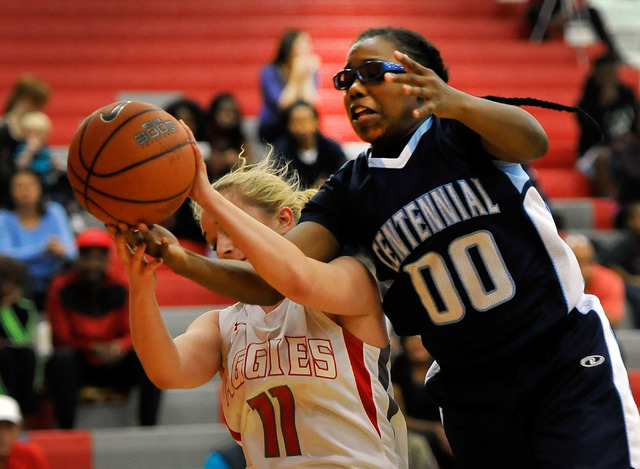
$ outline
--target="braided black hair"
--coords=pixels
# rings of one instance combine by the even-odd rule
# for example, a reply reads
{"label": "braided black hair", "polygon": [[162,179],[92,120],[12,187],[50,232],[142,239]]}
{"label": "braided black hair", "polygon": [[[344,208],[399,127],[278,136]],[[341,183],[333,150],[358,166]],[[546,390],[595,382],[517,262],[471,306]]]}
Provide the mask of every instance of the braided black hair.
{"label": "braided black hair", "polygon": [[566,112],[572,112],[584,117],[595,127],[600,134],[600,143],[604,142],[604,133],[597,122],[585,111],[579,107],[575,106],[569,106],[554,102],[528,97],[510,97],[492,96],[484,96],[481,98],[496,102],[518,106],[530,106]]}

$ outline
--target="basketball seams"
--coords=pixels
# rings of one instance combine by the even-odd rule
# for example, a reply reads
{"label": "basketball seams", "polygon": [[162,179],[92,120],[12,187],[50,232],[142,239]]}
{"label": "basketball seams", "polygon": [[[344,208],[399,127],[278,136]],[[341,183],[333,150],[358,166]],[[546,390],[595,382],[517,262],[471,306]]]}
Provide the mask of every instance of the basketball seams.
{"label": "basketball seams", "polygon": [[[143,114],[154,111],[158,111],[163,112],[163,110],[159,108],[153,108],[145,109],[127,118],[121,123],[109,134],[96,152],[91,164],[90,168],[87,169],[88,173],[86,182],[88,183],[90,178],[94,175],[93,169],[95,166],[101,155],[103,150],[112,138],[127,124],[132,120]],[[92,116],[92,118],[96,115],[100,113],[100,111],[95,111]]]}
{"label": "basketball seams", "polygon": [[142,222],[150,224],[157,223],[174,213],[188,196],[192,186],[196,163],[190,139],[179,123],[162,109],[148,103],[129,101],[114,118],[106,121],[99,118],[100,113],[112,112],[121,102],[102,107],[88,116],[75,133],[71,143],[67,167],[73,192],[85,209],[105,223],[123,222],[132,225]]}
{"label": "basketball seams", "polygon": [[[100,195],[108,199],[116,201],[129,203],[136,204],[149,204],[166,202],[180,197],[186,193],[190,191],[192,184],[189,184],[186,188],[180,191],[169,196],[163,198],[153,199],[131,199],[111,194],[95,188],[91,188],[91,190]],[[98,205],[95,201],[91,201],[95,204],[93,205]]]}
{"label": "basketball seams", "polygon": [[140,166],[156,159],[180,149],[187,145],[191,144],[190,140],[186,140],[186,141],[179,144],[164,151],[151,156],[145,159],[124,167],[116,171],[108,173],[104,173],[92,172],[93,176],[101,178],[106,178],[115,176],[128,171],[138,166]]}
{"label": "basketball seams", "polygon": [[[179,193],[165,199],[149,200],[139,200],[122,198],[108,194],[96,189],[92,189],[97,193],[111,200],[115,200],[121,202],[137,204],[147,204],[167,202],[179,198],[191,189],[192,183],[188,187]],[[106,215],[117,221],[121,221],[113,214],[89,196],[84,200],[86,200],[88,208],[89,202],[94,207]]]}

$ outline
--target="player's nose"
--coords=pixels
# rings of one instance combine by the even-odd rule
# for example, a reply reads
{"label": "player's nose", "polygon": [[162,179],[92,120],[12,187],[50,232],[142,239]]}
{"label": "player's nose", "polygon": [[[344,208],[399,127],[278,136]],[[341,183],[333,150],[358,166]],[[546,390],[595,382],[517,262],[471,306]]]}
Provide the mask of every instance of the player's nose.
{"label": "player's nose", "polygon": [[223,259],[244,260],[244,256],[235,246],[232,240],[225,234],[219,232],[216,244],[216,252],[219,258]]}

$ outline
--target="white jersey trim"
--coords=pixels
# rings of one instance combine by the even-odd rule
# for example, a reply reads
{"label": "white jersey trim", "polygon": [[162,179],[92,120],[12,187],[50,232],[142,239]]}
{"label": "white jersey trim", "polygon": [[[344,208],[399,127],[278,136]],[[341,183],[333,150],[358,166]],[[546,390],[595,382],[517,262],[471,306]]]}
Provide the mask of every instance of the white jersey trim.
{"label": "white jersey trim", "polygon": [[371,155],[371,147],[367,151],[368,167],[373,168],[400,169],[405,166],[413,154],[421,138],[430,128],[432,124],[432,117],[430,116],[415,132],[400,154],[397,158],[373,158]]}
{"label": "white jersey trim", "polygon": [[640,423],[640,417],[638,409],[632,394],[626,369],[621,355],[619,346],[609,322],[598,298],[594,295],[584,294],[575,308],[583,314],[593,311],[597,313],[601,321],[604,336],[612,366],[613,376],[613,381],[620,397],[626,429],[631,467],[640,468]]}
{"label": "white jersey trim", "polygon": [[565,243],[559,235],[552,216],[546,204],[537,190],[532,187],[526,192],[524,200],[524,208],[536,228],[549,256],[554,268],[565,299],[567,315],[574,308],[584,293],[584,283],[578,262],[570,247]]}

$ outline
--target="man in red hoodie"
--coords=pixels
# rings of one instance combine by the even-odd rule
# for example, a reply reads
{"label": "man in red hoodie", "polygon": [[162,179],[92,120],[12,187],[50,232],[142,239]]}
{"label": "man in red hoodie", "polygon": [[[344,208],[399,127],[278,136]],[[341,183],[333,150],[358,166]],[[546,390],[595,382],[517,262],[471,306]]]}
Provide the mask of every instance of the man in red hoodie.
{"label": "man in red hoodie", "polygon": [[52,397],[57,423],[60,428],[73,428],[80,389],[85,386],[113,389],[117,392],[127,392],[134,386],[140,386],[139,423],[146,426],[156,424],[161,392],[147,377],[133,348],[129,323],[128,282],[109,268],[112,241],[106,231],[96,228],[91,228],[77,235],[79,254],[75,267],[53,279],[49,289],[44,309],[51,326],[54,350],[46,366],[46,380]]}

